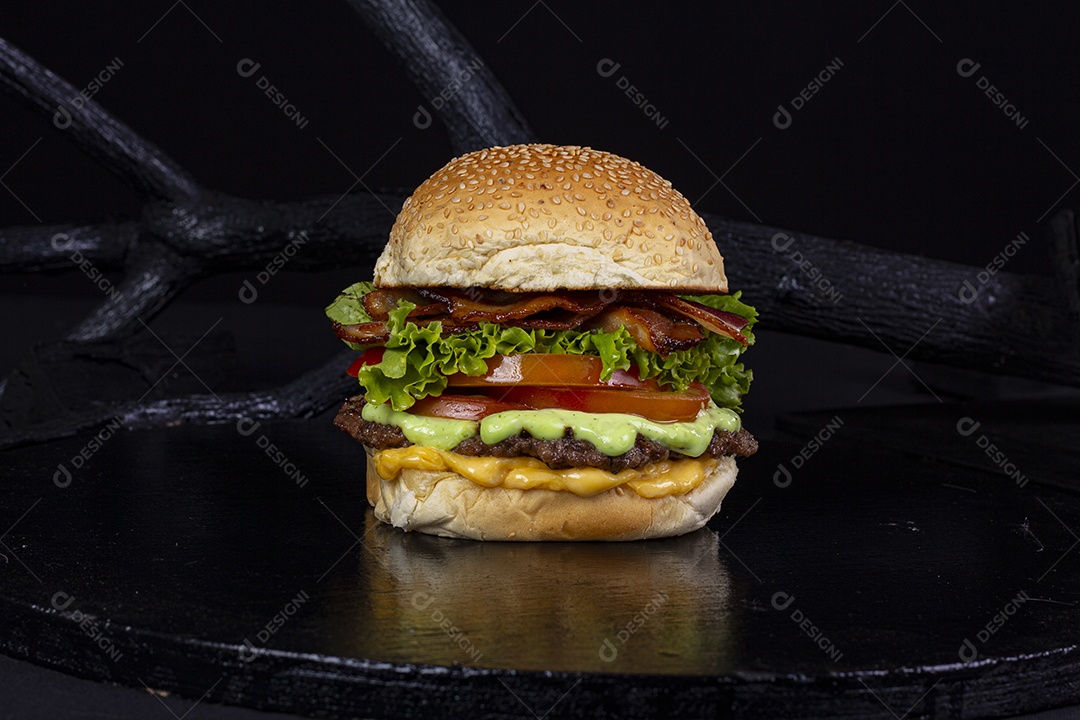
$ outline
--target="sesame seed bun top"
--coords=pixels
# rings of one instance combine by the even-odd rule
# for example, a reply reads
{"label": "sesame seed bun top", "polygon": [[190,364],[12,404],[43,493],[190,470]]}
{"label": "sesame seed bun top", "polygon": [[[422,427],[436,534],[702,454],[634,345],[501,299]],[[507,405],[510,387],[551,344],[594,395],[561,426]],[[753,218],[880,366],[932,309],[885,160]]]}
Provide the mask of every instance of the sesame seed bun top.
{"label": "sesame seed bun top", "polygon": [[429,178],[405,202],[374,270],[376,287],[480,287],[523,292],[606,289],[651,289],[690,293],[723,293],[728,287],[721,256],[704,221],[668,181],[634,161],[586,147],[532,144],[489,148],[457,157]]}

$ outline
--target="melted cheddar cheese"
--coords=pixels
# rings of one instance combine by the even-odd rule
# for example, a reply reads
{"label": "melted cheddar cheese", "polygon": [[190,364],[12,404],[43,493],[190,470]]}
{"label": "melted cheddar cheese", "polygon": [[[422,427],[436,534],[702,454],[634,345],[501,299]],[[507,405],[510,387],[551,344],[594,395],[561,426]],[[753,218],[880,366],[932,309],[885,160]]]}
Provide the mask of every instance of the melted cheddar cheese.
{"label": "melted cheddar cheese", "polygon": [[644,498],[656,498],[687,493],[701,484],[715,468],[717,461],[709,458],[694,458],[675,461],[667,460],[648,465],[646,469],[629,469],[614,473],[595,468],[552,469],[539,460],[531,457],[499,458],[466,456],[427,446],[413,446],[377,451],[372,455],[376,471],[384,479],[395,480],[403,469],[454,472],[477,484],[487,487],[500,487],[525,490],[540,489],[569,492],[586,497],[625,485]]}

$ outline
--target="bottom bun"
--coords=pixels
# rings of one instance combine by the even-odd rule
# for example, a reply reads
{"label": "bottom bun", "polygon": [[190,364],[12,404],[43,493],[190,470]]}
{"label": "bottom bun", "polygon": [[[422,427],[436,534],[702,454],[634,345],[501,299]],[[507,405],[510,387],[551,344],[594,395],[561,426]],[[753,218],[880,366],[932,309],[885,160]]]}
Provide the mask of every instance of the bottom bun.
{"label": "bottom bun", "polygon": [[482,540],[521,541],[621,541],[676,536],[699,529],[718,511],[722,500],[735,482],[737,469],[734,457],[726,456],[718,459],[718,464],[701,484],[688,493],[651,499],[642,497],[629,488],[617,487],[589,497],[582,497],[570,492],[541,489],[527,490],[483,487],[453,472],[403,469],[397,479],[388,481],[378,475],[369,457],[367,475],[367,496],[378,519],[401,529],[442,536]]}

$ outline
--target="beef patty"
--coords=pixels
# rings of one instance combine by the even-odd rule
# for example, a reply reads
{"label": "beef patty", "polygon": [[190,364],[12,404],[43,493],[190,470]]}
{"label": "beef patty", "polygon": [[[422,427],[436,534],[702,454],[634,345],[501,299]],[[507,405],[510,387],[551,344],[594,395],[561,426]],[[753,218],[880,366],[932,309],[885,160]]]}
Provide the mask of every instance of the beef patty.
{"label": "beef patty", "polygon": [[[634,446],[627,452],[617,456],[608,456],[599,451],[592,443],[574,438],[571,428],[567,428],[565,437],[554,440],[541,440],[524,433],[488,446],[477,436],[467,439],[453,448],[453,452],[468,456],[518,457],[529,456],[539,459],[553,469],[577,467],[593,467],[616,473],[629,468],[638,468],[657,461],[685,459],[687,456],[669,450],[660,443],[638,435]],[[367,421],[362,418],[363,396],[355,396],[347,399],[334,420],[335,426],[366,446],[376,449],[398,448],[411,445],[400,429],[395,426]],[[756,439],[744,429],[734,432],[717,429],[702,457],[719,457],[727,455],[746,457],[754,454],[759,447]]]}

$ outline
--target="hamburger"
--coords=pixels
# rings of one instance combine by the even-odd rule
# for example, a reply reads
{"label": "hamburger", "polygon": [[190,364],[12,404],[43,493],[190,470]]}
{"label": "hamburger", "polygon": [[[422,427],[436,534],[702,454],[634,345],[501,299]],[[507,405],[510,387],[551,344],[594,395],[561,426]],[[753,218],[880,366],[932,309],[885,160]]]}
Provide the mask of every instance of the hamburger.
{"label": "hamburger", "polygon": [[370,281],[347,287],[326,310],[336,335],[360,353],[347,372],[357,378],[361,392],[346,401],[333,422],[367,449],[367,497],[378,520],[408,531],[481,540],[627,540],[679,535],[700,528],[715,514],[738,474],[734,458],[752,456],[758,444],[741,425],[740,407],[753,375],[738,359],[754,339],[755,310],[729,291],[723,260],[704,221],[669,182],[634,161],[586,147],[530,144],[490,148],[457,157],[429,178],[404,203]]}

